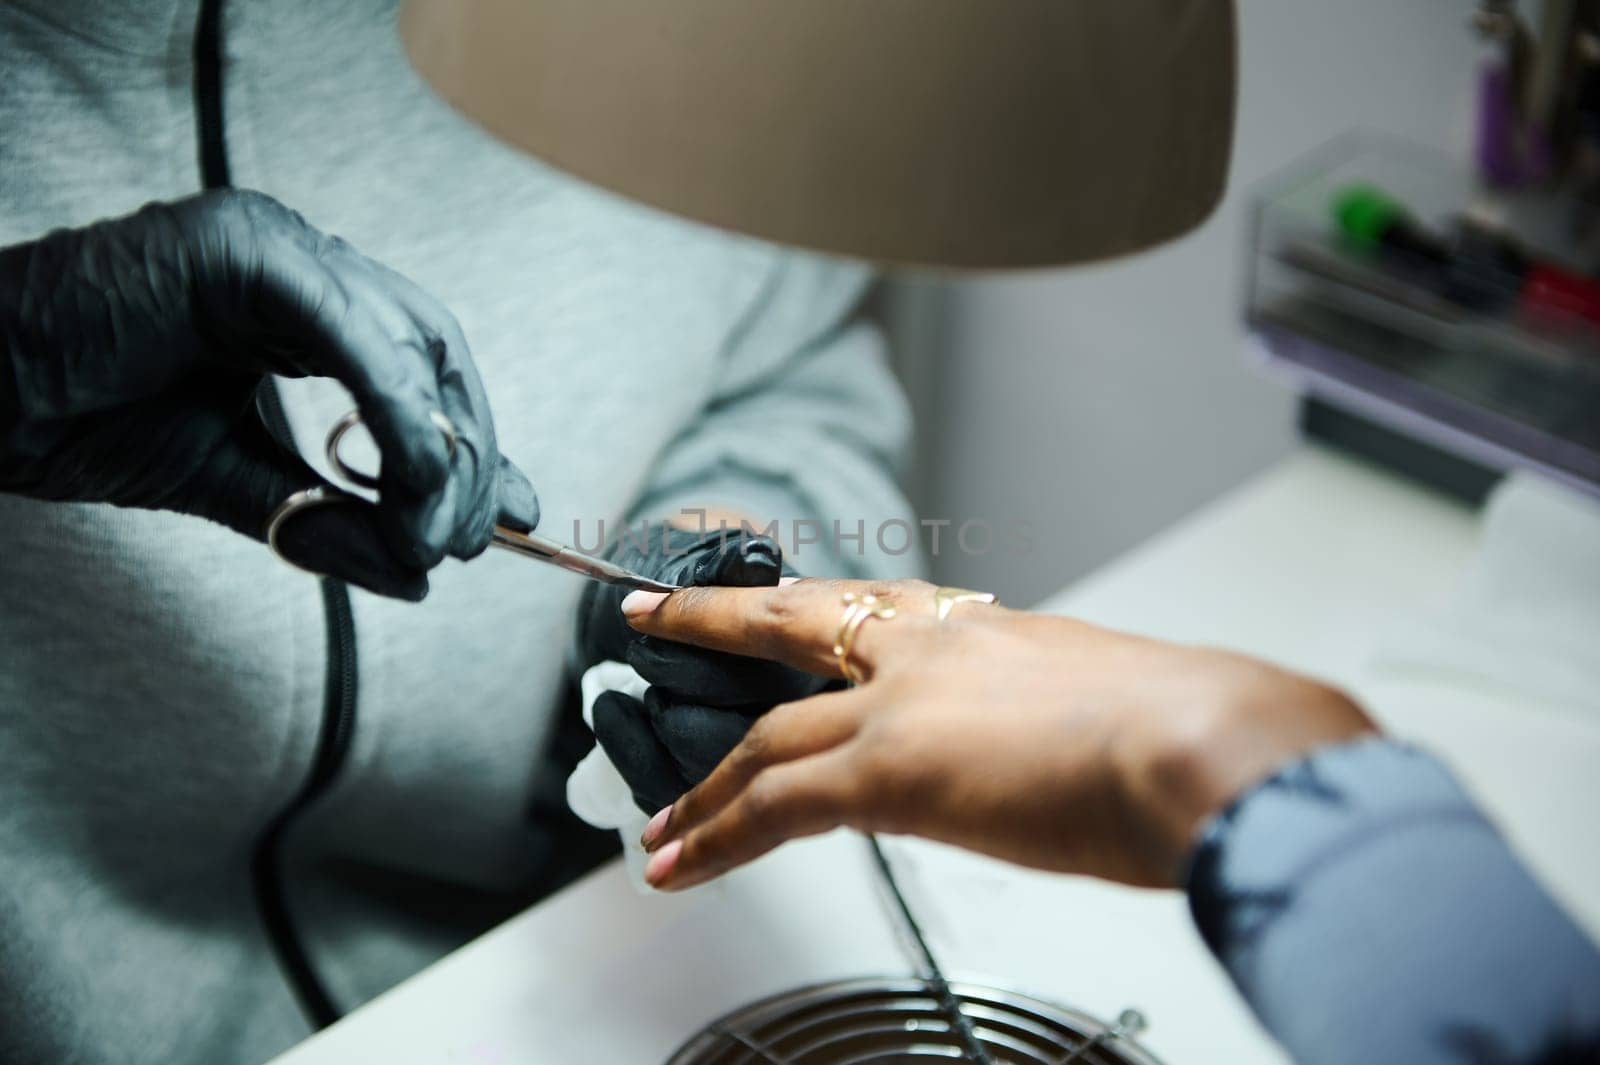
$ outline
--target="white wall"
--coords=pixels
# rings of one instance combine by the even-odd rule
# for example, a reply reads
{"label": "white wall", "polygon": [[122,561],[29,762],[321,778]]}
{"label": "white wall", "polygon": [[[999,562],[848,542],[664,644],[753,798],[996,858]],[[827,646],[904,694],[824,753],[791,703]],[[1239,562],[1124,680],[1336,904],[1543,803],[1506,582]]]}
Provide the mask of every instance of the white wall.
{"label": "white wall", "polygon": [[994,590],[1014,605],[1028,604],[1127,549],[1270,463],[1294,443],[1293,398],[1247,361],[1240,322],[1250,190],[1258,181],[1345,130],[1368,127],[1464,153],[1470,141],[1475,71],[1481,50],[1468,25],[1468,0],[1241,0],[1242,89],[1231,191],[1222,209],[1200,232],[1169,248],[1110,265],[965,281],[897,280],[888,291],[889,319],[919,418],[918,471],[914,491],[924,515],[954,519],[979,518],[999,527],[1031,522],[1038,545],[1024,556],[999,549],[980,557],[942,549],[935,575],[947,582]]}

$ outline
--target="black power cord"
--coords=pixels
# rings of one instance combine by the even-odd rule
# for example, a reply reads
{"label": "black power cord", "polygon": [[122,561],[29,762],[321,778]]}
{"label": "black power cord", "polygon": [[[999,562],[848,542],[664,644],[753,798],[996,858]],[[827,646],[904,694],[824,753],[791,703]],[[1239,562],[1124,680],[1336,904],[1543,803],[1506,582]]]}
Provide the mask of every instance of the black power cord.
{"label": "black power cord", "polygon": [[921,976],[961,1042],[967,1060],[978,1065],[996,1065],[974,1030],[970,1020],[963,1011],[923,933],[900,887],[889,859],[875,835],[868,834],[866,838],[878,870],[896,908],[902,928],[918,953],[923,971]]}
{"label": "black power cord", "polygon": [[[295,925],[289,905],[285,866],[285,846],[291,826],[334,782],[347,756],[356,721],[357,674],[356,637],[348,588],[341,582],[325,578],[321,583],[327,631],[327,667],[323,717],[312,765],[298,793],[269,823],[258,840],[252,856],[252,883],[264,930],[280,966],[308,1021],[316,1028],[327,1027],[342,1015],[317,971]],[[202,0],[196,24],[194,63],[199,166],[203,186],[208,189],[233,187],[225,138],[223,33],[223,0]],[[257,392],[258,408],[270,432],[282,447],[295,449],[276,383],[268,377]]]}

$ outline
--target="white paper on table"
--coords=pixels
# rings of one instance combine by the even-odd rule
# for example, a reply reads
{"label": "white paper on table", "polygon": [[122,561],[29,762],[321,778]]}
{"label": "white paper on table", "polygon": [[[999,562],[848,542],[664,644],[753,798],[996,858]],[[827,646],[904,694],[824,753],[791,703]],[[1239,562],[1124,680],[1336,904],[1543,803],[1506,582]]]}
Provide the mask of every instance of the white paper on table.
{"label": "white paper on table", "polygon": [[1485,508],[1479,550],[1446,611],[1415,625],[1403,626],[1388,636],[1371,666],[1377,675],[1424,672],[1440,681],[1476,686],[1487,683],[1519,698],[1577,712],[1590,720],[1600,720],[1600,573],[1600,501],[1533,475],[1515,474],[1498,486]]}

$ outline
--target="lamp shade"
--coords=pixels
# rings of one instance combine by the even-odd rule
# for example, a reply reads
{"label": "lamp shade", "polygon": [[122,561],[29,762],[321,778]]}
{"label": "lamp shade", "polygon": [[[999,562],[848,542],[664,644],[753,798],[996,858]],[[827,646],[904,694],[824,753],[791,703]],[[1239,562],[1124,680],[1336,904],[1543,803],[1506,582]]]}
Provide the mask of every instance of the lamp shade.
{"label": "lamp shade", "polygon": [[983,268],[1059,265],[1126,254],[1183,234],[1205,220],[1222,195],[1230,159],[1236,86],[1236,32],[1233,0],[410,0],[402,14],[402,35],[415,68],[455,107],[499,137],[582,179],[679,215],[766,239],[888,264]]}

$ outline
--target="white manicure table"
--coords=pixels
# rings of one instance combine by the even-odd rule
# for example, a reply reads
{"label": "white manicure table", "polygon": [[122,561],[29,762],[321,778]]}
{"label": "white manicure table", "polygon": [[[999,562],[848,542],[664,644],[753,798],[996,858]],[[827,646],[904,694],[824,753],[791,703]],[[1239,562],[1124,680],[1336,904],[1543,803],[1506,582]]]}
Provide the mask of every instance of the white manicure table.
{"label": "white manicure table", "polygon": [[[1371,468],[1309,447],[1043,605],[1045,609],[1164,638],[1236,648],[1334,681],[1354,691],[1389,728],[1442,754],[1484,803],[1537,873],[1593,935],[1600,934],[1600,708],[1560,707],[1525,698],[1510,686],[1460,685],[1427,670],[1381,667],[1390,633],[1442,609],[1473,560],[1480,524],[1477,512]],[[860,838],[840,833],[787,847],[723,881],[680,896],[640,895],[615,862],[487,934],[278,1059],[281,1065],[591,1063],[630,1065],[664,1062],[692,1032],[731,1009],[801,985],[838,978],[912,973]],[[1170,1064],[1283,1062],[1193,932],[1182,896],[1028,872],[933,845],[896,839],[886,843],[910,902],[947,973],[1027,993],[1111,1020],[1130,1005],[1148,1016],[1143,1045]]]}

